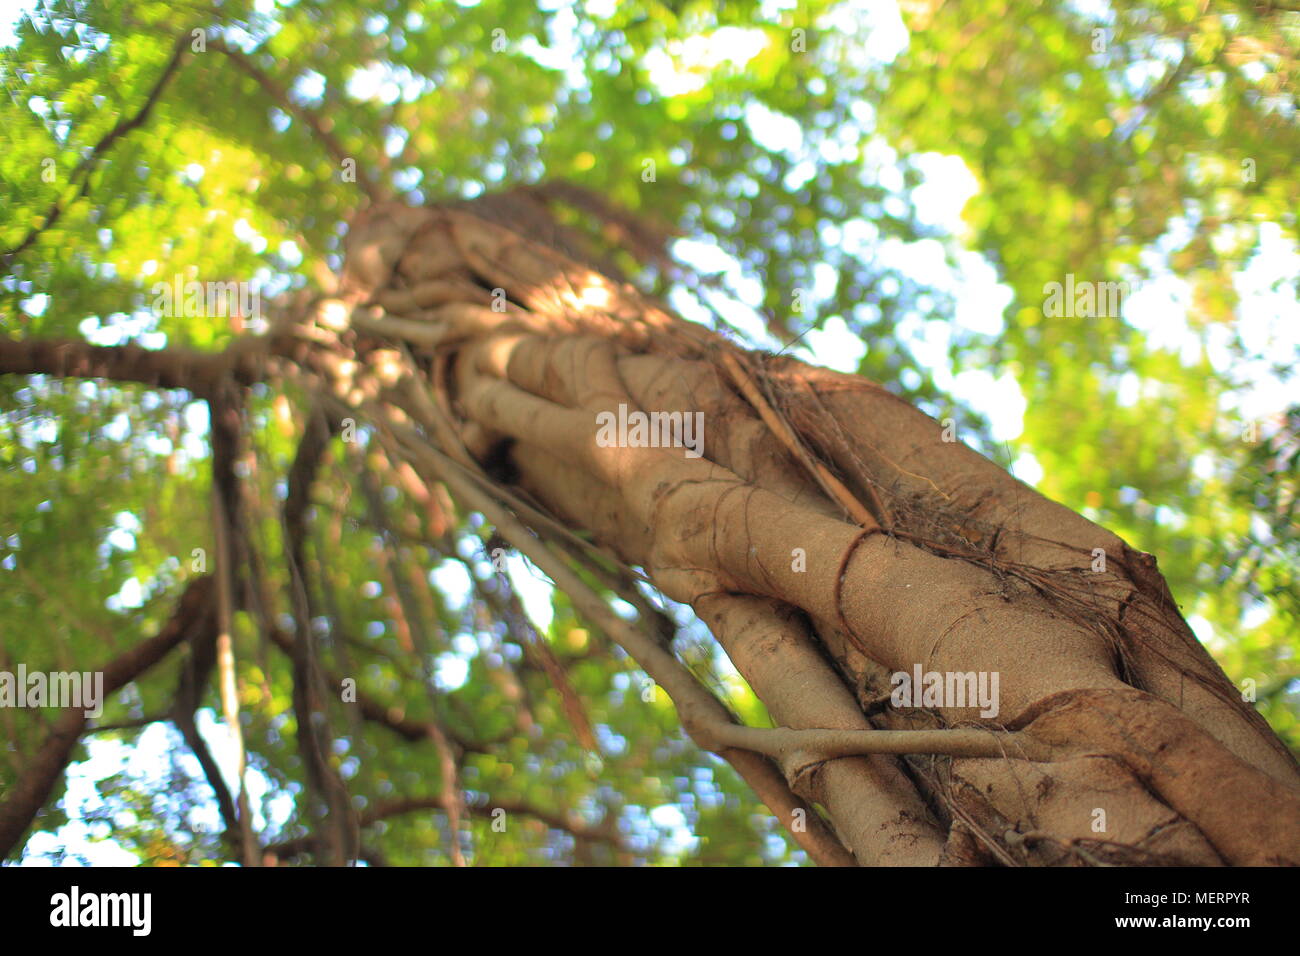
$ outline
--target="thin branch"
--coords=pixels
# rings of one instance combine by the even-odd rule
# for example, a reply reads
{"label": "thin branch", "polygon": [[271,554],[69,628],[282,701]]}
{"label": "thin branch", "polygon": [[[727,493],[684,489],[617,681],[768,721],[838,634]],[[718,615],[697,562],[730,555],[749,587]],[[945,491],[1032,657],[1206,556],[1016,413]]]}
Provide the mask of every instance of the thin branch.
{"label": "thin branch", "polygon": [[[89,187],[89,175],[94,165],[112,146],[116,141],[144,124],[164,90],[176,73],[186,52],[187,35],[176,38],[171,56],[161,75],[155,83],[140,108],[132,117],[120,120],[77,166],[69,177],[69,183],[74,184],[78,178],[84,174],[85,178],[72,202],[87,195]],[[24,238],[15,246],[1,253],[0,257],[5,269],[11,268],[13,259],[32,245],[41,234],[56,224],[66,207],[61,196],[53,202],[39,225],[32,227]]]}
{"label": "thin branch", "polygon": [[154,723],[165,722],[171,719],[171,714],[159,714],[114,723],[100,724],[87,728],[82,732],[90,734],[113,732],[138,729],[149,726]]}
{"label": "thin branch", "polygon": [[745,748],[780,760],[798,752],[809,755],[810,762],[866,754],[934,754],[958,757],[1017,758],[1040,762],[1053,760],[1054,751],[1022,733],[963,728],[930,730],[857,730],[758,728],[730,723],[709,726],[708,730],[718,745]]}
{"label": "thin branch", "polygon": [[[40,747],[33,755],[22,775],[0,803],[0,860],[11,853],[48,799],[55,784],[67,764],[88,720],[81,709],[68,709],[62,713]],[[171,617],[158,633],[108,663],[102,668],[104,695],[110,694],[136,678],[155,664],[183,640],[200,628],[215,628],[215,583],[209,575],[193,579],[180,598]]]}
{"label": "thin branch", "polygon": [[212,442],[212,505],[216,547],[217,606],[218,628],[215,649],[223,717],[234,745],[236,772],[239,785],[238,802],[238,829],[242,860],[245,866],[257,866],[259,861],[246,780],[246,751],[239,719],[239,708],[234,659],[232,630],[234,611],[234,576],[240,550],[238,537],[240,495],[234,465],[238,457],[242,420],[238,392],[231,382],[208,402]]}
{"label": "thin branch", "polygon": [[372,181],[353,155],[343,147],[332,131],[332,123],[313,110],[295,103],[289,95],[287,90],[243,52],[233,48],[219,38],[210,41],[210,48],[226,55],[237,68],[253,79],[280,108],[302,121],[329,153],[336,163],[351,161],[354,165],[357,184],[373,204],[389,198],[388,193]]}
{"label": "thin branch", "polygon": [[333,740],[325,719],[315,720],[317,713],[324,719],[323,706],[327,695],[311,628],[313,602],[306,580],[305,541],[306,512],[310,502],[310,488],[336,427],[316,404],[309,411],[304,431],[288,475],[286,496],[282,511],[285,559],[288,567],[295,625],[291,654],[293,677],[293,707],[297,723],[297,739],[309,786],[324,802],[325,813],[318,814],[326,865],[344,865],[355,857],[360,842],[356,817],[345,783],[327,759]]}
{"label": "thin branch", "polygon": [[[179,708],[174,721],[195,758],[199,762],[200,768],[214,795],[225,827],[225,833],[232,846],[237,848],[245,865],[256,865],[249,863],[248,839],[236,804],[218,766],[197,727],[193,711],[184,714]],[[241,805],[247,802],[241,799]]]}
{"label": "thin branch", "polygon": [[[767,401],[737,357],[729,350],[721,350],[720,355],[722,365],[738,389],[777,439],[804,468],[830,498],[842,507],[858,525],[869,528],[879,527],[880,522],[821,462],[816,461],[788,423]],[[877,511],[883,513],[877,501]]]}
{"label": "thin branch", "polygon": [[[385,728],[408,742],[417,742],[430,739],[432,723],[406,717],[404,707],[388,705],[355,688],[355,702],[363,719]],[[488,740],[469,740],[448,728],[442,729],[462,752],[487,754],[491,745],[504,742],[514,736],[513,732],[504,734],[500,738]],[[294,650],[293,638],[280,629],[274,629],[271,633],[272,642],[287,655],[292,657]],[[325,675],[326,681],[330,687],[342,687],[342,675],[327,671]]]}
{"label": "thin branch", "polygon": [[[488,801],[466,805],[465,810],[473,816],[494,819],[494,813],[499,810],[536,819],[550,828],[568,833],[576,839],[603,842],[622,852],[632,852],[625,838],[612,823],[600,825],[591,824],[574,814],[543,808],[522,799],[489,797]],[[428,797],[399,798],[378,803],[360,814],[361,827],[367,827],[394,817],[430,810],[448,812],[448,799],[443,795]],[[265,852],[284,860],[316,849],[316,837],[308,835],[269,845]]]}
{"label": "thin branch", "polygon": [[[189,654],[181,666],[175,694],[171,717],[199,764],[203,774],[214,793],[225,828],[225,835],[231,847],[242,854],[245,844],[237,808],[218,766],[198,729],[195,717],[216,664],[218,632],[221,624],[218,611],[218,628],[191,635],[187,642]],[[220,596],[221,585],[218,581],[218,601]]]}
{"label": "thin branch", "polygon": [[[731,714],[667,649],[620,618],[545,542],[537,538],[477,483],[480,479],[422,440],[405,425],[377,418],[381,441],[397,444],[397,434],[409,436],[400,446],[448,485],[464,504],[481,512],[513,546],[525,554],[570,597],[577,609],[620,645],[673,700],[686,732],[709,750],[709,731],[717,725],[730,723]],[[855,865],[852,857],[811,808],[790,791],[788,783],[774,765],[756,754],[724,745],[718,748],[719,755],[729,762],[787,827],[798,817],[793,811],[802,809],[806,827],[792,829],[792,836],[813,859],[825,865]]]}

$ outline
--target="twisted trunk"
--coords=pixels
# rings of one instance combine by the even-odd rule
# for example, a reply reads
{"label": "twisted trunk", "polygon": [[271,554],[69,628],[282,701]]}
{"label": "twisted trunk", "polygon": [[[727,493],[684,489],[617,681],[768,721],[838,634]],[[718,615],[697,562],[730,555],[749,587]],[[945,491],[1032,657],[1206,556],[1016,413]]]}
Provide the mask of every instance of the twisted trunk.
{"label": "twisted trunk", "polygon": [[[687,729],[700,744],[751,765],[757,752],[805,802],[822,806],[835,833],[859,862],[872,864],[1153,862],[1251,864],[1300,862],[1300,780],[1294,760],[1188,630],[1150,556],[1032,490],[960,443],[945,441],[937,423],[872,383],[784,358],[746,353],[586,264],[572,239],[559,252],[534,207],[522,201],[476,214],[463,208],[374,207],[354,224],[337,301],[315,312],[368,352],[362,400],[390,446],[473,508],[499,501],[501,533],[545,567],[576,547],[559,529],[583,528],[606,556],[643,572],[664,594],[695,609],[782,727],[852,732],[824,735],[740,731],[663,649],[610,621],[610,632],[673,697]],[[997,674],[997,710],[950,698],[907,709],[892,706],[890,674],[920,672]],[[655,447],[634,431],[611,444],[609,427],[639,412],[702,415],[701,446]],[[772,796],[773,809],[789,823],[798,803]]]}
{"label": "twisted trunk", "polygon": [[[1276,864],[1300,862],[1300,773],[1292,756],[1226,678],[1183,621],[1152,557],[1027,487],[975,452],[946,438],[936,422],[869,381],[742,349],[642,296],[551,217],[539,200],[580,196],[521,191],[477,203],[421,208],[379,203],[354,219],[340,282],[325,299],[303,294],[285,305],[270,336],[243,340],[223,356],[161,356],[67,344],[0,343],[0,371],[67,371],[195,383],[201,393],[227,382],[290,376],[311,389],[336,426],[348,416],[371,424],[387,455],[430,488],[440,483],[461,508],[482,512],[504,538],[534,561],[671,696],[692,739],[729,760],[814,859],[825,864],[921,865]],[[696,611],[765,705],[779,728],[745,728],[681,665],[645,620],[629,625],[588,582],[592,577],[638,606],[637,576]],[[993,702],[923,694],[899,707],[897,675],[982,675],[997,692]],[[681,430],[658,435],[612,428],[642,413],[680,413]],[[645,240],[622,220],[624,242]]]}

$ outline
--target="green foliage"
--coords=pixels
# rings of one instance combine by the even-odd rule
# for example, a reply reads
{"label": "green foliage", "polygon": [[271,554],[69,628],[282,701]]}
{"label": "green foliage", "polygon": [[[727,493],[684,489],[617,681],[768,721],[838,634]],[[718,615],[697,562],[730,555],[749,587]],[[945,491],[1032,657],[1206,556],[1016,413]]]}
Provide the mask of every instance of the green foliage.
{"label": "green foliage", "polygon": [[[965,212],[975,245],[993,257],[1014,294],[1001,339],[959,351],[958,362],[969,367],[1011,367],[1028,403],[1020,449],[1032,453],[1044,472],[1039,489],[1161,557],[1161,567],[1186,616],[1197,615],[1232,679],[1275,688],[1264,712],[1295,747],[1296,630],[1288,596],[1297,590],[1294,460],[1269,452],[1294,442],[1297,336],[1295,236],[1300,185],[1293,168],[1300,141],[1294,86],[1300,22],[1296,12],[1236,3],[1211,8],[1180,2],[1036,5],[994,1],[942,6],[913,18],[910,48],[881,81],[880,126],[906,149],[956,151],[976,174],[982,188]],[[1046,286],[1069,276],[1093,282],[1129,282],[1134,296],[1117,315],[1045,314]],[[1291,251],[1272,280],[1274,301],[1241,299],[1242,271],[1261,262],[1271,235]],[[1187,309],[1171,308],[1161,301],[1170,279],[1181,280]],[[1267,383],[1275,386],[1262,404],[1251,395]],[[1289,389],[1292,407],[1277,404]]]}
{"label": "green foliage", "polygon": [[[858,369],[938,416],[955,409],[972,444],[994,454],[988,423],[943,384],[963,370],[1010,371],[1029,404],[1014,451],[1042,465],[1041,489],[1156,553],[1186,614],[1204,619],[1230,677],[1258,681],[1260,709],[1293,745],[1300,744],[1296,687],[1296,413],[1272,406],[1253,441],[1242,441],[1249,374],[1268,349],[1240,331],[1239,277],[1273,236],[1294,240],[1299,194],[1293,76],[1300,15],[1254,4],[1112,3],[1104,6],[975,0],[960,4],[907,4],[910,45],[895,62],[880,46],[889,18],[824,0],[790,6],[652,2],[595,4],[327,2],[194,4],[53,0],[20,24],[0,63],[0,251],[29,242],[0,272],[0,333],[221,348],[247,317],[154,314],[155,282],[246,280],[268,298],[338,266],[344,220],[372,182],[421,202],[567,178],[734,257],[741,268],[649,277],[674,304],[777,350],[839,321],[866,346]],[[460,781],[472,800],[513,800],[621,826],[623,852],[514,815],[502,833],[474,814],[465,841],[475,862],[792,863],[803,859],[729,768],[686,742],[661,691],[643,701],[643,676],[557,593],[543,634],[595,726],[601,754],[585,753],[553,683],[467,587],[493,588],[497,578],[469,527],[430,541],[422,504],[384,487],[386,533],[376,524],[348,449],[336,441],[315,498],[308,561],[323,612],[317,627],[327,667],[410,720],[436,719],[473,745]],[[0,669],[20,660],[48,669],[96,666],[158,629],[210,538],[207,415],[184,394],[33,379],[0,378]],[[288,668],[243,617],[235,623],[244,735],[263,791],[256,801],[269,842],[307,832]],[[100,783],[101,806],[76,814],[147,863],[211,861],[223,851],[215,834],[189,812],[212,801],[193,761],[177,759],[170,801],[146,774],[124,771]],[[443,781],[435,748],[406,741],[340,703],[330,711],[338,766],[361,812],[388,799],[436,795]],[[284,399],[259,389],[248,410],[259,464],[249,483],[265,506],[253,531],[277,586],[287,593],[276,508],[302,426]],[[1153,287],[1170,276],[1187,282],[1186,330],[1176,337],[1132,309],[1103,318],[1044,314],[1045,285],[1067,277]],[[957,236],[921,214],[915,197],[934,152],[962,157],[980,185]],[[966,247],[984,254],[1011,295],[1001,334],[979,333],[953,318],[970,288],[955,280]],[[391,863],[447,863],[445,813],[396,816],[367,833]],[[0,793],[41,742],[50,714],[0,708]],[[180,664],[172,660],[110,702],[106,723],[159,715],[170,706]],[[763,720],[762,706],[697,634],[677,645],[747,719]],[[436,586],[417,588],[430,647],[424,659],[403,631],[387,562]],[[151,103],[146,119],[98,155],[95,147]],[[37,827],[58,831],[75,807],[49,807]],[[1274,290],[1294,310],[1294,274]],[[180,43],[181,64],[150,102]],[[1270,374],[1294,384],[1287,360]]]}

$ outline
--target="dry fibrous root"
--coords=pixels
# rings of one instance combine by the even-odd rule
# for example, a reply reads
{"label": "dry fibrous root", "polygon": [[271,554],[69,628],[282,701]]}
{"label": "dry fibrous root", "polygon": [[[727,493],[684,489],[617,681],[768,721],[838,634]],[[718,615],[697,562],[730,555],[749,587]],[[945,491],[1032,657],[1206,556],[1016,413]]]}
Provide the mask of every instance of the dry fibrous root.
{"label": "dry fibrous root", "polygon": [[[944,865],[1260,864],[1300,862],[1300,780],[1294,760],[1188,631],[1150,557],[1029,488],[959,442],[944,441],[939,424],[868,381],[745,350],[702,327],[682,320],[623,280],[544,211],[557,194],[521,193],[487,207],[375,205],[356,218],[348,237],[345,270],[333,298],[300,303],[292,334],[322,354],[316,365],[338,408],[359,410],[372,422],[387,454],[490,520],[504,538],[531,558],[672,697],[692,738],[731,761],[816,859],[828,863]],[[663,595],[694,608],[780,726],[744,728],[649,631],[619,619],[573,569],[574,560],[645,576]],[[893,698],[899,674],[941,677],[902,708]],[[951,691],[978,684],[996,688],[994,701],[955,697]]]}

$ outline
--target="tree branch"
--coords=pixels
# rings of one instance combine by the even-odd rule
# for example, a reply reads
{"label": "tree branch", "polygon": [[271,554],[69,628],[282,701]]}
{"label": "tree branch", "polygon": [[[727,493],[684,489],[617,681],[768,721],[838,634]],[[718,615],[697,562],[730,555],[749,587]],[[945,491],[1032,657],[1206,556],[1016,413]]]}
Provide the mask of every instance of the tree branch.
{"label": "tree branch", "polygon": [[289,574],[295,629],[290,651],[293,675],[293,707],[297,724],[297,737],[310,791],[314,791],[324,803],[325,813],[317,814],[326,865],[343,865],[355,858],[359,845],[358,823],[345,784],[328,760],[332,737],[325,720],[316,721],[316,714],[322,714],[326,694],[311,628],[314,612],[306,578],[305,539],[306,512],[310,502],[310,488],[335,430],[334,422],[313,404],[287,478],[286,498],[282,510],[284,554]]}
{"label": "tree branch", "polygon": [[932,730],[857,730],[760,728],[727,723],[709,725],[704,732],[714,738],[715,747],[738,747],[781,759],[803,751],[814,762],[841,757],[870,754],[933,754],[959,757],[1018,758],[1041,762],[1054,759],[1054,752],[1022,733],[960,728]]}
{"label": "tree branch", "polygon": [[203,352],[175,347],[152,350],[133,344],[118,346],[95,346],[82,340],[54,338],[14,340],[0,336],[0,374],[42,374],[60,378],[105,379],[143,384],[156,388],[186,389],[197,394],[207,394],[219,378],[224,362],[223,353]]}
{"label": "tree branch", "polygon": [[[78,177],[85,174],[81,187],[72,201],[83,197],[88,193],[90,171],[94,165],[112,146],[117,140],[144,124],[163,91],[175,74],[183,59],[188,37],[183,35],[176,39],[170,59],[138,111],[129,118],[120,120],[104,138],[99,141],[88,156],[82,159],[69,177],[69,184],[75,183]],[[13,259],[32,245],[40,235],[56,223],[66,208],[61,197],[53,202],[43,218],[41,224],[31,228],[23,240],[10,249],[0,253],[0,260],[6,269],[11,268]]]}
{"label": "tree branch", "polygon": [[293,102],[285,88],[252,61],[248,55],[231,47],[219,38],[211,41],[211,48],[226,55],[236,67],[254,80],[273,101],[286,112],[301,120],[337,163],[341,164],[350,159],[354,164],[357,183],[373,204],[388,199],[387,193],[371,180],[354,157],[347,151],[333,134],[331,123],[314,110],[302,106]]}
{"label": "tree branch", "polygon": [[[593,825],[572,814],[539,807],[524,800],[512,798],[490,798],[486,803],[468,804],[463,808],[473,816],[494,819],[494,811],[503,810],[508,814],[519,814],[539,820],[549,828],[566,832],[577,839],[604,842],[623,852],[632,852],[625,839],[612,823]],[[366,827],[394,817],[429,810],[449,812],[447,796],[399,798],[378,803],[360,814],[360,826]],[[308,835],[269,845],[264,852],[283,859],[314,851],[318,842],[315,836]]]}
{"label": "tree branch", "polygon": [[[13,851],[39,811],[45,805],[58,778],[62,774],[88,721],[82,710],[68,709],[60,716],[18,781],[0,805],[0,860]],[[181,596],[171,617],[158,633],[103,666],[104,695],[116,691],[150,668],[188,636],[199,633],[198,628],[215,628],[214,582],[209,575],[193,579]]]}
{"label": "tree branch", "polygon": [[234,466],[239,456],[242,427],[242,398],[237,387],[228,381],[216,389],[208,401],[212,452],[212,489],[213,521],[217,554],[218,631],[214,648],[222,713],[234,746],[238,787],[238,833],[242,861],[245,866],[257,866],[259,859],[246,780],[246,751],[238,714],[239,709],[234,660],[232,627],[235,610],[235,569],[245,564],[244,558],[239,482]]}

